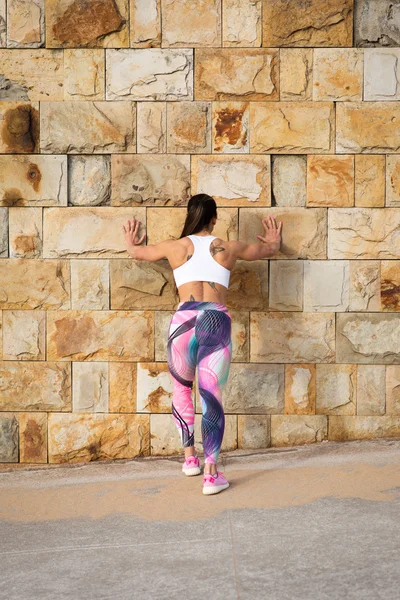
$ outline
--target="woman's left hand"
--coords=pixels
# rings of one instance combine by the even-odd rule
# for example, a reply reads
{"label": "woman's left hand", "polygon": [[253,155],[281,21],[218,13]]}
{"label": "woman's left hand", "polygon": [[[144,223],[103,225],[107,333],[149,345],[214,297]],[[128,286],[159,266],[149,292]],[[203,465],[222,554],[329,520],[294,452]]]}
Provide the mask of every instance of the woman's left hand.
{"label": "woman's left hand", "polygon": [[140,225],[140,221],[132,217],[132,220],[128,220],[125,226],[123,224],[122,228],[124,233],[125,239],[126,244],[128,248],[131,246],[139,245],[143,242],[146,237],[145,232],[140,239],[138,235]]}

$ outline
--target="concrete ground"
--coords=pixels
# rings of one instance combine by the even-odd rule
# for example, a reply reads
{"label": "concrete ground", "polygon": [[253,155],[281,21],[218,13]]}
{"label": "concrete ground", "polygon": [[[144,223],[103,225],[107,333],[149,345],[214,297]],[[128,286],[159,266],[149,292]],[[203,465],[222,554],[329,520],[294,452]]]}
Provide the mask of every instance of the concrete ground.
{"label": "concrete ground", "polygon": [[237,451],[222,455],[220,467],[232,484],[229,489],[212,497],[201,494],[202,476],[186,477],[181,473],[181,458],[147,459],[68,465],[3,466],[0,471],[0,598],[10,600],[171,600],[232,599],[305,600],[400,599],[400,440],[387,440],[341,443],[327,442],[316,445],[251,452]]}

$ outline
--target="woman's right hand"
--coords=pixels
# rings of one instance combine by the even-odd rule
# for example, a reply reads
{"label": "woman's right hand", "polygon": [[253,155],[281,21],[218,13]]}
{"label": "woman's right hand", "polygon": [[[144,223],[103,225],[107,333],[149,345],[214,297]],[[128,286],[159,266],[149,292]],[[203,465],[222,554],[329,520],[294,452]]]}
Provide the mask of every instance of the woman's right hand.
{"label": "woman's right hand", "polygon": [[275,245],[278,250],[281,243],[281,239],[282,221],[279,222],[279,226],[277,226],[275,218],[271,216],[266,217],[269,220],[262,219],[262,223],[265,229],[264,236],[259,235],[255,236],[264,243],[271,245]]}

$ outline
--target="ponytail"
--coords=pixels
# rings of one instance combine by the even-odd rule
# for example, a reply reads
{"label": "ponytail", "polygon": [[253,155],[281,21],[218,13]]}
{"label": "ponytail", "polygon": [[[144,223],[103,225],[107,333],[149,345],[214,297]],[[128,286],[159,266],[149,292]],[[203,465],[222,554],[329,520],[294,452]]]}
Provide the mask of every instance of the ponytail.
{"label": "ponytail", "polygon": [[211,221],[213,217],[217,217],[217,209],[215,201],[212,197],[206,194],[198,194],[191,197],[188,202],[186,219],[179,239],[198,232],[204,229]]}

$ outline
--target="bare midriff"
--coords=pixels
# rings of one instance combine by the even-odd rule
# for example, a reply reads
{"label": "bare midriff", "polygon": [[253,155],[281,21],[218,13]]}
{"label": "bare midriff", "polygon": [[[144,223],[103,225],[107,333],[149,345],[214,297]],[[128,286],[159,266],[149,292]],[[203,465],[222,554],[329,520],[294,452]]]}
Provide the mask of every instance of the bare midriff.
{"label": "bare midriff", "polygon": [[189,282],[180,286],[178,290],[180,302],[193,301],[215,302],[221,304],[226,305],[227,288],[218,283],[199,281]]}

